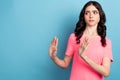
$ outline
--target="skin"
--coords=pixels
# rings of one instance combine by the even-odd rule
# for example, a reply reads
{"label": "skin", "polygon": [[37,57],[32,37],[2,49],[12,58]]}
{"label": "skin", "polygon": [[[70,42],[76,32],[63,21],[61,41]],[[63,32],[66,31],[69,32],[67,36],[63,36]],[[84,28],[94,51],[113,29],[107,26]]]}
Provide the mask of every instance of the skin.
{"label": "skin", "polygon": [[[105,77],[109,76],[110,70],[110,64],[111,62],[109,58],[104,58],[102,64],[103,65],[100,65],[96,63],[90,59],[86,56],[86,51],[87,47],[89,44],[89,37],[94,37],[98,36],[97,31],[97,27],[99,20],[100,22],[100,18],[99,11],[92,5],[88,6],[85,10],[85,12],[84,16],[86,24],[86,28],[84,32],[85,35],[87,36],[80,47],[79,48],[78,53],[81,58],[88,64],[96,71],[100,74],[104,76]],[[66,56],[62,59],[58,58],[57,55],[57,54],[58,38],[56,37],[55,36],[51,42],[49,49],[49,55],[50,57],[54,62],[56,64],[62,68],[67,68],[70,63],[72,59],[72,57],[65,55]]]}

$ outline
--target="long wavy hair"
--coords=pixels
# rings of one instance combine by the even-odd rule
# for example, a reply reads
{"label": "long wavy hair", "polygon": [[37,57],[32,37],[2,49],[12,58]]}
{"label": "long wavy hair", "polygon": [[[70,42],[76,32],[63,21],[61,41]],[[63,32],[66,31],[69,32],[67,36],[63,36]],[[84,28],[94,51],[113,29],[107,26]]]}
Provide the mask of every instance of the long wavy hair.
{"label": "long wavy hair", "polygon": [[89,1],[89,2],[85,4],[85,5],[81,11],[78,22],[77,21],[76,27],[74,31],[76,38],[76,43],[79,44],[80,42],[80,38],[81,38],[86,27],[86,24],[84,18],[85,10],[88,6],[92,5],[96,7],[98,9],[100,17],[100,20],[97,27],[97,32],[98,34],[101,38],[101,42],[102,46],[106,46],[106,38],[105,40],[106,34],[106,27],[105,23],[106,21],[106,17],[104,12],[101,6],[98,2],[94,1]]}

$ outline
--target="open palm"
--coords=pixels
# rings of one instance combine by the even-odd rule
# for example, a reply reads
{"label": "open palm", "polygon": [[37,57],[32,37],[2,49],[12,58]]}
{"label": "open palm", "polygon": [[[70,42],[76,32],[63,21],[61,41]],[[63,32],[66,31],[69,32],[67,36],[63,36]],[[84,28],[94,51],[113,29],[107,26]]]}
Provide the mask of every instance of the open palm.
{"label": "open palm", "polygon": [[52,58],[56,56],[57,54],[57,52],[58,40],[55,36],[51,42],[49,49],[49,56]]}

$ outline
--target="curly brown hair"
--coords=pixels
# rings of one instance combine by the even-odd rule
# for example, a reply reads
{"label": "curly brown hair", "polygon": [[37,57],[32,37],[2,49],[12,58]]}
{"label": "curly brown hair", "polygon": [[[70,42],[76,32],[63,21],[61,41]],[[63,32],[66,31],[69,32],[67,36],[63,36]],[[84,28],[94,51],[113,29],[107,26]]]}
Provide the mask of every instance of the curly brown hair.
{"label": "curly brown hair", "polygon": [[100,17],[100,20],[97,27],[97,32],[98,34],[101,38],[101,42],[102,46],[106,46],[106,38],[105,40],[106,34],[106,27],[105,23],[106,21],[106,17],[104,12],[101,6],[98,2],[94,1],[89,1],[89,2],[85,4],[85,5],[81,11],[78,22],[77,21],[76,27],[74,31],[76,38],[76,43],[79,44],[80,42],[80,38],[81,38],[86,27],[86,24],[84,18],[85,10],[88,6],[92,4],[94,6],[98,9]]}

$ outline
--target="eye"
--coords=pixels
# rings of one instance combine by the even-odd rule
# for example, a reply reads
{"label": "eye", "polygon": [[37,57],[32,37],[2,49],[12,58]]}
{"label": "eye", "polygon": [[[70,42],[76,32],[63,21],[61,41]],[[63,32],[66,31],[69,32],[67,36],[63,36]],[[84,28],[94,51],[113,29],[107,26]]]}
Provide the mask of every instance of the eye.
{"label": "eye", "polygon": [[85,11],[85,15],[88,15],[90,12],[89,11]]}
{"label": "eye", "polygon": [[93,14],[98,14],[98,11],[93,11]]}

